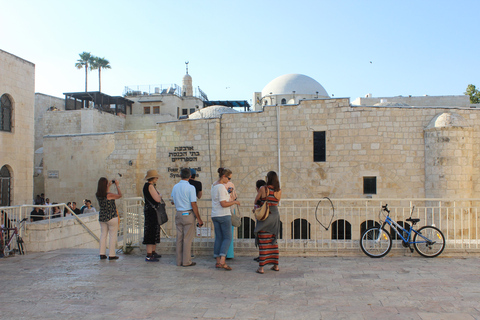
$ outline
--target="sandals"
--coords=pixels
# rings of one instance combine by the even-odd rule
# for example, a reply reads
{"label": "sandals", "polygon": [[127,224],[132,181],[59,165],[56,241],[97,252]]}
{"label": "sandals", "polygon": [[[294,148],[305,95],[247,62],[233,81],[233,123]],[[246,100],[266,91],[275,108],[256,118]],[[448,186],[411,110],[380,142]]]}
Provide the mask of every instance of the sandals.
{"label": "sandals", "polygon": [[280,271],[278,266],[276,265],[275,265],[270,268],[270,269],[274,271],[278,271],[276,272]]}
{"label": "sandals", "polygon": [[257,272],[255,273],[264,274],[264,272],[265,271],[261,270],[261,268],[259,268],[255,271]]}
{"label": "sandals", "polygon": [[216,264],[217,269],[218,268],[222,268],[228,271],[230,271],[233,269],[225,263],[223,264]]}

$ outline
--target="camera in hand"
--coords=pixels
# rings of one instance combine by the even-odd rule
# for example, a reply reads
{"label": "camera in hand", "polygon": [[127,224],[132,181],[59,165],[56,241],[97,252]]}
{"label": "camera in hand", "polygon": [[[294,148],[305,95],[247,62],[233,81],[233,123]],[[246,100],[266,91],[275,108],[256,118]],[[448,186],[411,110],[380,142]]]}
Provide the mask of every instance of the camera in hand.
{"label": "camera in hand", "polygon": [[112,184],[115,184],[116,180],[114,180],[116,179],[112,180]]}

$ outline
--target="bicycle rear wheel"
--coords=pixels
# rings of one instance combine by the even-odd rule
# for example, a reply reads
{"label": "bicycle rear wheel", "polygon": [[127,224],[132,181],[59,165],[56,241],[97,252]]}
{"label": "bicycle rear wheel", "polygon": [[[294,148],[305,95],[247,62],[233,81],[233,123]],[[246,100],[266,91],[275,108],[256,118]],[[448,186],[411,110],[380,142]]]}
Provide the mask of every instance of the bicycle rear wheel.
{"label": "bicycle rear wheel", "polygon": [[374,227],[365,231],[362,235],[360,241],[360,245],[363,252],[368,256],[374,258],[379,258],[385,256],[390,250],[392,246],[392,240],[390,234],[383,228],[378,227]]}
{"label": "bicycle rear wheel", "polygon": [[7,256],[11,255],[13,255],[11,254],[15,252],[11,249],[11,245],[9,245],[5,244],[3,248],[3,253],[4,257],[9,257]]}
{"label": "bicycle rear wheel", "polygon": [[420,228],[413,238],[415,250],[421,255],[428,258],[432,258],[437,256],[441,254],[445,247],[445,239],[443,234],[438,228],[431,226],[425,226]]}

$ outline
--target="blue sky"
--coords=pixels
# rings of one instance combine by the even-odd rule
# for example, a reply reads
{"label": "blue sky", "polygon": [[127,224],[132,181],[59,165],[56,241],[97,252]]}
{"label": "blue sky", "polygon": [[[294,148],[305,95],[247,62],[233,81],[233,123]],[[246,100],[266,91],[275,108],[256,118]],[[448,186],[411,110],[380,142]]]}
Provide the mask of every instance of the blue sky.
{"label": "blue sky", "polygon": [[[36,64],[36,92],[62,97],[62,92],[84,91],[84,71],[76,69],[74,65],[80,52],[86,51],[109,60],[113,69],[102,71],[102,92],[113,95],[122,95],[125,86],[175,83],[179,85],[185,72],[185,61],[189,61],[189,71],[195,87],[199,86],[211,100],[251,100],[253,92],[260,91],[273,79],[283,74],[298,73],[308,75],[321,83],[330,95],[354,99],[371,92],[373,96],[422,95],[462,95],[469,83],[480,86],[479,48],[480,1],[420,1],[341,1],[282,1],[243,0],[239,1],[197,1],[55,0],[0,0],[2,12],[0,23],[0,48]],[[98,90],[98,72],[89,72],[89,90]]]}

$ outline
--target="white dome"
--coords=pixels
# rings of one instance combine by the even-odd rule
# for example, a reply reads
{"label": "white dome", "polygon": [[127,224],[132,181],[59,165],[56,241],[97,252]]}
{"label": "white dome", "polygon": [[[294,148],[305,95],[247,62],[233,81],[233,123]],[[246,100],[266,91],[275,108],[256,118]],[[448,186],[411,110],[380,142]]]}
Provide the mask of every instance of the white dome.
{"label": "white dome", "polygon": [[237,111],[232,108],[224,106],[218,105],[212,105],[214,106],[207,107],[199,110],[189,115],[189,119],[203,119],[216,118],[220,118],[222,114],[229,113],[238,113],[238,111]]}
{"label": "white dome", "polygon": [[460,115],[456,113],[451,113],[445,112],[447,113],[436,114],[438,115],[434,116],[427,126],[426,129],[438,128],[457,127],[470,127],[470,126],[466,120]]}
{"label": "white dome", "polygon": [[292,94],[294,90],[296,94],[300,94],[317,95],[317,91],[319,97],[330,97],[326,91],[321,84],[312,78],[305,75],[299,74],[287,74],[276,78],[266,85],[262,91],[262,97],[270,95],[277,95]]}
{"label": "white dome", "polygon": [[185,74],[183,77],[183,81],[187,81],[187,80],[191,81],[192,79],[192,78],[189,74]]}

